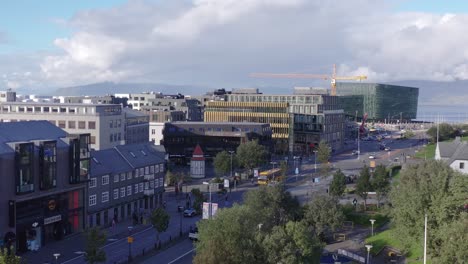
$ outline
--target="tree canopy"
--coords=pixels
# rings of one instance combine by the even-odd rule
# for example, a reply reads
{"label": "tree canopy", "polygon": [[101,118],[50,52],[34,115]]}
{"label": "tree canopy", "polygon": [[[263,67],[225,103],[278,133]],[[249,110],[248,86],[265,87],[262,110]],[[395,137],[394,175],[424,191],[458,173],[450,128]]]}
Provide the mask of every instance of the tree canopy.
{"label": "tree canopy", "polygon": [[330,183],[329,192],[330,195],[336,197],[341,197],[343,194],[346,188],[346,177],[343,172],[339,169],[338,169],[333,176],[332,182]]}
{"label": "tree canopy", "polygon": [[372,186],[370,180],[370,174],[368,166],[364,166],[361,170],[360,175],[357,180],[356,187],[356,193],[364,200],[364,204],[365,208],[367,206],[367,202],[368,192],[372,190]]}
{"label": "tree canopy", "polygon": [[304,214],[304,219],[309,225],[313,227],[315,233],[319,235],[328,230],[335,230],[342,225],[344,219],[344,215],[338,203],[337,199],[329,196],[319,195],[314,198],[306,207]]}
{"label": "tree canopy", "polygon": [[323,140],[319,143],[317,150],[317,159],[320,163],[321,165],[321,169],[323,173],[328,173],[329,169],[329,165],[328,162],[330,158],[331,154],[331,150],[328,144]]}
{"label": "tree canopy", "polygon": [[106,256],[105,252],[102,248],[106,242],[106,234],[97,227],[89,229],[85,232],[85,261],[91,264],[98,263],[106,261]]}
{"label": "tree canopy", "polygon": [[376,193],[378,202],[378,206],[380,206],[380,204],[383,198],[385,198],[390,190],[390,179],[389,174],[387,170],[384,165],[378,165],[375,169],[374,176],[372,180],[371,179],[371,184],[373,189]]}
{"label": "tree canopy", "polygon": [[[213,163],[215,170],[215,172],[219,175],[224,175],[230,172],[231,170],[231,154],[226,151],[222,151],[217,154],[214,159]],[[237,162],[237,159],[235,155],[233,155],[232,160],[232,169],[234,170],[236,166]]]}
{"label": "tree canopy", "polygon": [[[453,243],[443,243],[456,238],[451,236],[459,231],[449,229],[456,228],[460,225],[459,220],[463,222],[462,217],[463,207],[466,203],[466,195],[468,192],[468,177],[451,169],[448,165],[440,161],[429,161],[423,163],[411,166],[402,171],[400,175],[399,184],[393,186],[390,195],[393,208],[392,212],[393,220],[399,238],[405,246],[415,243],[422,243],[424,231],[424,215],[427,214],[428,218],[428,231],[430,235],[428,242],[428,252],[435,259],[443,257],[444,252],[453,252]],[[443,263],[462,263],[461,259],[458,261],[440,262]]]}
{"label": "tree canopy", "polygon": [[[442,123],[440,124],[439,125],[439,141],[443,141],[455,137],[455,133],[456,131],[453,126],[447,123]],[[437,138],[437,126],[434,126],[427,130],[426,134],[430,137],[432,142],[436,142]]]}
{"label": "tree canopy", "polygon": [[231,208],[220,209],[214,219],[200,221],[198,225],[199,231],[199,241],[196,245],[196,255],[194,259],[194,263],[212,264],[217,263],[254,263],[319,263],[320,256],[323,246],[305,221],[301,220],[302,216],[302,211],[297,200],[293,197],[280,186],[273,187],[262,187],[256,190],[249,191],[245,196],[243,205],[236,204]]}
{"label": "tree canopy", "polygon": [[240,166],[242,166],[247,169],[250,170],[261,165],[265,163],[268,154],[264,146],[259,145],[257,141],[249,141],[238,146],[236,154],[237,160]]}
{"label": "tree canopy", "polygon": [[156,209],[151,213],[150,220],[154,228],[156,229],[157,233],[157,240],[159,243],[159,239],[160,233],[165,232],[169,226],[170,216],[164,209],[160,207]]}

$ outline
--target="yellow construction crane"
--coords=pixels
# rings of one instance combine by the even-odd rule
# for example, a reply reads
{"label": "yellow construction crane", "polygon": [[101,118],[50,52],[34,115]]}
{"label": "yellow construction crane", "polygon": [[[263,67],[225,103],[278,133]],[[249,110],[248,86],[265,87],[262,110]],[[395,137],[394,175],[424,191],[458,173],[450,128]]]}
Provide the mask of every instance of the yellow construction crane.
{"label": "yellow construction crane", "polygon": [[331,80],[331,95],[336,95],[336,80],[366,80],[367,76],[363,75],[357,76],[336,76],[336,66],[334,63],[333,67],[333,71],[332,75],[316,74],[308,74],[288,73],[284,74],[266,73],[254,73],[250,74],[251,77],[262,78],[297,78],[316,79]]}

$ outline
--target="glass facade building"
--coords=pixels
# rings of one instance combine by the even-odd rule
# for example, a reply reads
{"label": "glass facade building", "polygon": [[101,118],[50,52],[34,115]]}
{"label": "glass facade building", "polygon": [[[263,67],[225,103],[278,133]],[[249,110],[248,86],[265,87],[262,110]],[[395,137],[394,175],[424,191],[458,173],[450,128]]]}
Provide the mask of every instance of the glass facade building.
{"label": "glass facade building", "polygon": [[419,88],[401,86],[385,84],[371,83],[337,83],[337,95],[346,115],[361,118],[365,112],[368,114],[368,119],[377,121],[392,120],[410,120],[416,118],[419,92]]}

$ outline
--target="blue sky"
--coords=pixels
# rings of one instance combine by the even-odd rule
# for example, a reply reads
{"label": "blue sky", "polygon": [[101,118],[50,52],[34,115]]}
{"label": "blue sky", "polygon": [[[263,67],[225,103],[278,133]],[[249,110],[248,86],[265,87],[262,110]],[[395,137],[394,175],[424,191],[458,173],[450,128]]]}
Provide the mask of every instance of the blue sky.
{"label": "blue sky", "polygon": [[468,0],[403,0],[397,7],[397,11],[413,11],[422,12],[439,13],[437,14],[444,13],[464,13],[468,12]]}
{"label": "blue sky", "polygon": [[59,20],[68,20],[78,11],[82,10],[100,8],[108,8],[126,2],[125,0],[76,0],[71,1],[49,0],[18,0],[14,1],[6,1],[2,2],[0,10],[0,32],[6,34],[8,43],[0,46],[0,53],[17,53],[40,50],[51,50],[55,49],[53,42],[56,38],[69,36],[71,32],[65,27],[54,21]]}

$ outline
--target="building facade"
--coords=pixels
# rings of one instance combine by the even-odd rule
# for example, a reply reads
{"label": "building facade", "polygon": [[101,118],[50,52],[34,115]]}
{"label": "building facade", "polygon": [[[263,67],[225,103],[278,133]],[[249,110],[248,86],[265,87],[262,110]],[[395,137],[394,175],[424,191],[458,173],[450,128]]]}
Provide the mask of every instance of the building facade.
{"label": "building facade", "polygon": [[211,160],[221,151],[235,151],[239,145],[250,140],[258,140],[259,144],[264,145],[268,150],[272,150],[272,132],[269,124],[242,122],[174,122],[170,123],[165,123],[163,132],[164,138],[162,142],[171,161],[183,164],[189,164],[196,146],[200,144],[208,161]]}
{"label": "building facade", "polygon": [[146,114],[139,111],[133,110],[129,108],[123,108],[123,110],[125,121],[125,128],[124,132],[125,138],[125,144],[145,143],[149,143],[149,116]]}
{"label": "building facade", "polygon": [[16,92],[9,90],[5,91],[0,91],[0,102],[15,102],[16,100]]}
{"label": "building facade", "polygon": [[69,135],[63,130],[45,121],[31,121],[29,122],[0,123],[0,163],[2,183],[0,187],[0,237],[4,237],[6,233],[13,234],[16,238],[16,248],[18,252],[34,251],[53,241],[60,240],[74,233],[82,231],[85,226],[85,187],[89,178],[90,164],[90,134]]}
{"label": "building facade", "polygon": [[389,122],[415,119],[417,115],[417,109],[419,92],[419,88],[401,86],[375,83],[348,83],[338,82],[336,86],[338,98],[340,96],[340,102],[347,116],[355,116],[362,117],[366,112],[368,115],[368,119],[376,121],[385,121]]}
{"label": "building facade", "polygon": [[335,96],[331,96],[319,94],[283,95],[271,95],[254,93],[250,94],[226,94],[227,101],[212,102],[208,102],[205,111],[205,121],[214,122],[230,122],[234,121],[261,122],[269,123],[273,131],[273,138],[275,141],[274,153],[280,153],[301,154],[310,155],[313,149],[321,140],[325,140],[333,149],[342,149],[344,141],[344,115]]}
{"label": "building facade", "polygon": [[90,180],[88,187],[88,198],[87,223],[89,227],[97,226],[104,227],[110,226],[114,223],[127,219],[133,219],[134,223],[140,222],[141,218],[149,216],[151,210],[162,204],[162,195],[164,191],[164,178],[166,167],[164,148],[145,143],[146,144],[131,144],[98,151],[91,152],[91,164],[92,168]]}
{"label": "building facade", "polygon": [[121,105],[97,104],[84,104],[34,103],[12,102],[0,103],[0,122],[11,122],[37,120],[46,120],[60,128],[71,134],[90,133],[91,148],[98,150],[102,149],[111,148],[125,143],[125,120]]}

